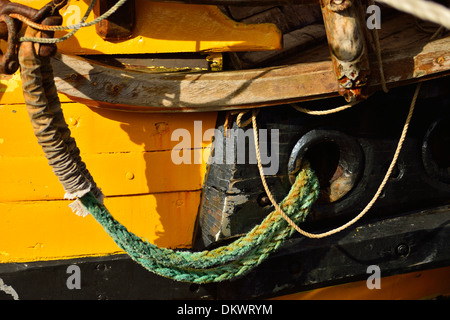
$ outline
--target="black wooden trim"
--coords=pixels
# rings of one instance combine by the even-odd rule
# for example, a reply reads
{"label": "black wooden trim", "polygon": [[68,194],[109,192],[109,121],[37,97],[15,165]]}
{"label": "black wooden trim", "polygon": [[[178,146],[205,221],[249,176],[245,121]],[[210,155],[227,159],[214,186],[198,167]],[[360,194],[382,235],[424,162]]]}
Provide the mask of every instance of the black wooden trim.
{"label": "black wooden trim", "polygon": [[[81,299],[86,300],[103,299],[194,300],[207,299],[262,299],[332,285],[367,279],[367,266],[372,265],[379,265],[382,277],[391,275],[441,267],[450,265],[450,252],[447,247],[450,236],[450,206],[445,206],[361,225],[325,239],[315,240],[298,236],[288,240],[281,250],[271,257],[252,272],[241,278],[216,284],[199,285],[177,282],[156,275],[148,271],[125,255],[119,255],[40,262],[4,264],[0,265],[0,277],[5,284],[14,288],[20,299]],[[68,289],[66,285],[67,278],[71,275],[66,273],[68,266],[74,264],[79,266],[81,271],[81,289]],[[12,299],[10,295],[0,292],[0,299]]]}

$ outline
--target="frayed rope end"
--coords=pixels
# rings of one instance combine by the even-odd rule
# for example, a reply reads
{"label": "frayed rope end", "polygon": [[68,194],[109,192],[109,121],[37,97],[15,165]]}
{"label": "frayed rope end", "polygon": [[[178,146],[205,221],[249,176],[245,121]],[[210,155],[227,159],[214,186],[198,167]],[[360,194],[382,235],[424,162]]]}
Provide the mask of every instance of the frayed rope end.
{"label": "frayed rope end", "polygon": [[87,210],[87,209],[78,198],[75,201],[70,204],[69,205],[69,206],[76,215],[81,217],[85,217],[91,213]]}
{"label": "frayed rope end", "polygon": [[[79,199],[81,197],[87,194],[90,190],[84,190],[74,193],[66,193],[64,197],[64,198],[70,200],[76,199],[75,201],[68,205],[71,209],[76,215],[81,217],[85,217],[91,213],[88,210]],[[100,189],[97,189],[95,193],[96,199],[102,204],[103,204],[104,196]]]}

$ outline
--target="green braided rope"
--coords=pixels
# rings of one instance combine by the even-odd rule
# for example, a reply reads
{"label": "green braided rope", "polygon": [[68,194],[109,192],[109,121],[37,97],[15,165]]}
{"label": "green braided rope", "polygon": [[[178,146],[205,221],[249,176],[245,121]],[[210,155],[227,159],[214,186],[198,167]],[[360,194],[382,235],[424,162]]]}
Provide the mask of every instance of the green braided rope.
{"label": "green braided rope", "polygon": [[[256,226],[244,236],[238,239],[229,245],[225,246],[209,251],[205,251],[193,253],[189,252],[177,252],[167,249],[160,249],[153,246],[149,246],[154,258],[159,260],[163,264],[169,266],[175,265],[184,268],[206,268],[225,263],[237,257],[242,255],[261,243],[274,226],[280,226],[273,223],[279,217],[274,211],[264,219],[262,223]],[[288,206],[288,199],[295,199],[296,203],[301,203],[308,196],[305,191],[309,188],[303,187],[306,183],[305,179],[298,179],[297,184],[292,190],[290,195],[283,201],[282,206],[283,210],[287,211],[297,207],[294,205]],[[299,221],[304,219],[302,215],[304,211],[298,210],[293,218]]]}
{"label": "green braided rope", "polygon": [[[198,283],[220,282],[244,275],[265,260],[272,252],[276,251],[295,230],[275,211],[268,215],[260,225],[255,227],[248,234],[229,245],[212,250],[199,252],[178,251],[158,247],[140,238],[128,230],[110,215],[106,207],[100,204],[92,194],[88,194],[80,199],[82,203],[118,245],[122,249],[128,253],[133,260],[139,263],[150,271],[159,275],[179,281]],[[282,201],[281,206],[286,214],[298,223],[304,220],[314,202],[318,198],[319,182],[308,164],[300,172],[287,197]]]}

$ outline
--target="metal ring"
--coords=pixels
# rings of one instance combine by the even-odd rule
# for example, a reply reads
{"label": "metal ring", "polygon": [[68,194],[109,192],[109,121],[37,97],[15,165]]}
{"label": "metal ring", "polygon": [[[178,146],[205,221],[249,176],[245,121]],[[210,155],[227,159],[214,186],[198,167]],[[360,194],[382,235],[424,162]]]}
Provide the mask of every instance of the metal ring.
{"label": "metal ring", "polygon": [[[335,130],[319,129],[315,129],[308,132],[300,138],[292,150],[288,163],[288,173],[290,182],[293,183],[301,165],[302,160],[310,155],[322,145],[324,156],[319,159],[321,163],[317,163],[317,159],[308,159],[316,173],[321,181],[321,194],[320,201],[331,203],[340,200],[352,190],[356,184],[362,171],[363,163],[363,155],[361,147],[356,139],[344,133]],[[327,188],[323,189],[323,184],[327,184]],[[323,165],[330,167],[324,169]]]}

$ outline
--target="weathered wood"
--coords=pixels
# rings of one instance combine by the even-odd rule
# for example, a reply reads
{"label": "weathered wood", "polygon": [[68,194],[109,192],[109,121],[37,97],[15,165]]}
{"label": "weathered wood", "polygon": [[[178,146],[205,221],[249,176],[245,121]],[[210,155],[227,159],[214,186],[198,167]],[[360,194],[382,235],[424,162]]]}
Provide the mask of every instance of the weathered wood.
{"label": "weathered wood", "polygon": [[[355,217],[372,198],[384,176],[397,146],[399,136],[416,86],[414,84],[403,88],[391,89],[390,93],[375,95],[350,110],[324,117],[308,116],[287,105],[261,109],[258,115],[259,130],[267,130],[267,139],[260,140],[260,146],[265,146],[271,153],[261,152],[262,159],[267,159],[263,166],[274,170],[265,170],[266,181],[276,202],[280,203],[288,193],[292,184],[291,173],[297,173],[297,159],[307,159],[317,175],[320,185],[319,199],[315,203],[306,223],[301,225],[303,229],[314,233],[326,231],[343,224]],[[375,203],[370,212],[370,219],[402,214],[412,210],[447,203],[450,195],[448,161],[445,142],[450,122],[450,115],[445,97],[449,94],[447,79],[436,79],[423,84],[410,128],[396,166],[388,182],[384,196]],[[207,168],[198,220],[198,250],[217,245],[221,241],[246,233],[274,210],[269,200],[263,200],[266,196],[257,165],[251,160],[256,158],[252,140],[237,139],[246,133],[252,132],[251,125],[240,132],[234,117],[226,120],[225,113],[220,113],[217,122],[218,136],[224,135],[225,125],[231,139],[215,139],[212,153],[232,161],[212,161]],[[312,102],[304,104],[310,109],[327,109],[337,104],[339,99],[328,99],[318,107]],[[243,153],[248,160],[244,162],[238,160]],[[278,142],[276,149],[272,146],[273,141]],[[272,140],[275,129],[277,138]],[[238,148],[244,151],[237,153]]]}
{"label": "weathered wood", "polygon": [[229,6],[228,9],[229,13],[233,19],[237,21],[241,21],[244,19],[268,10],[274,7],[272,6],[259,6],[243,7]]}
{"label": "weathered wood", "polygon": [[368,56],[367,41],[363,28],[367,28],[362,21],[361,13],[365,12],[361,9],[361,1],[347,0],[320,0],[324,22],[334,68],[339,85],[339,92],[348,102],[364,99],[366,94],[361,90],[366,86],[370,72],[370,68]]}
{"label": "weathered wood", "polygon": [[323,24],[313,24],[300,29],[298,29],[283,35],[283,49],[280,51],[272,51],[250,52],[244,53],[239,55],[240,63],[243,68],[256,67],[262,66],[275,61],[280,58],[294,53],[297,53],[317,44],[322,43],[326,38],[326,33]]}
{"label": "weathered wood", "polygon": [[252,24],[271,23],[275,24],[283,34],[290,31],[289,25],[284,16],[280,8],[276,7],[267,10],[259,13],[244,19],[240,21],[247,24]]}
{"label": "weathered wood", "polygon": [[317,3],[306,5],[290,5],[280,6],[285,18],[290,26],[294,30],[307,25],[317,23],[322,23],[323,18],[322,17],[320,6],[317,1]]}
{"label": "weathered wood", "polygon": [[157,112],[208,111],[271,105],[289,101],[295,101],[330,95],[336,95],[338,88],[329,62],[290,66],[279,68],[275,67],[271,68],[211,73],[175,73],[153,74],[114,68],[90,62],[81,58],[61,55],[54,58],[55,79],[58,91],[66,95],[74,101],[80,102],[89,106],[128,110]]}
{"label": "weathered wood", "polygon": [[[278,50],[250,52],[236,52],[230,55],[230,65],[235,69],[246,69],[267,66],[290,54],[297,54],[307,46],[311,47],[321,42],[324,33],[322,13],[319,3],[307,5],[287,5],[275,7],[271,6],[255,7],[227,6],[224,13],[237,21],[247,23],[255,23],[266,22],[275,24],[283,34],[283,46],[282,50]],[[320,36],[316,36],[314,31],[308,30],[307,27],[314,24],[321,24]],[[304,37],[312,36],[308,39]]]}
{"label": "weathered wood", "polygon": [[[132,35],[135,24],[135,4],[134,0],[128,0],[125,4],[120,7],[116,12],[106,19],[104,19],[95,25],[97,34],[104,40],[112,41],[116,41],[129,39]],[[115,0],[101,0],[96,2],[94,8],[94,15],[97,17],[103,14],[115,4]]]}
{"label": "weathered wood", "polygon": [[[80,58],[61,55],[57,55],[53,62],[58,90],[73,100],[90,106],[135,111],[160,112],[186,112],[213,111],[266,106],[317,99],[339,95],[339,88],[331,60],[316,61],[317,55],[312,56],[313,62],[304,61],[293,65],[271,67],[258,69],[209,73],[174,73],[154,74],[110,67]],[[415,81],[444,76],[450,74],[450,37],[428,42],[428,40],[416,41],[409,39],[402,42],[401,51],[397,46],[400,42],[396,33],[392,32],[393,36],[382,40],[385,75],[388,85],[392,87]],[[374,72],[368,84],[373,90],[380,86],[379,74]],[[416,32],[410,29],[406,32]],[[376,60],[375,56],[369,58]]]}

